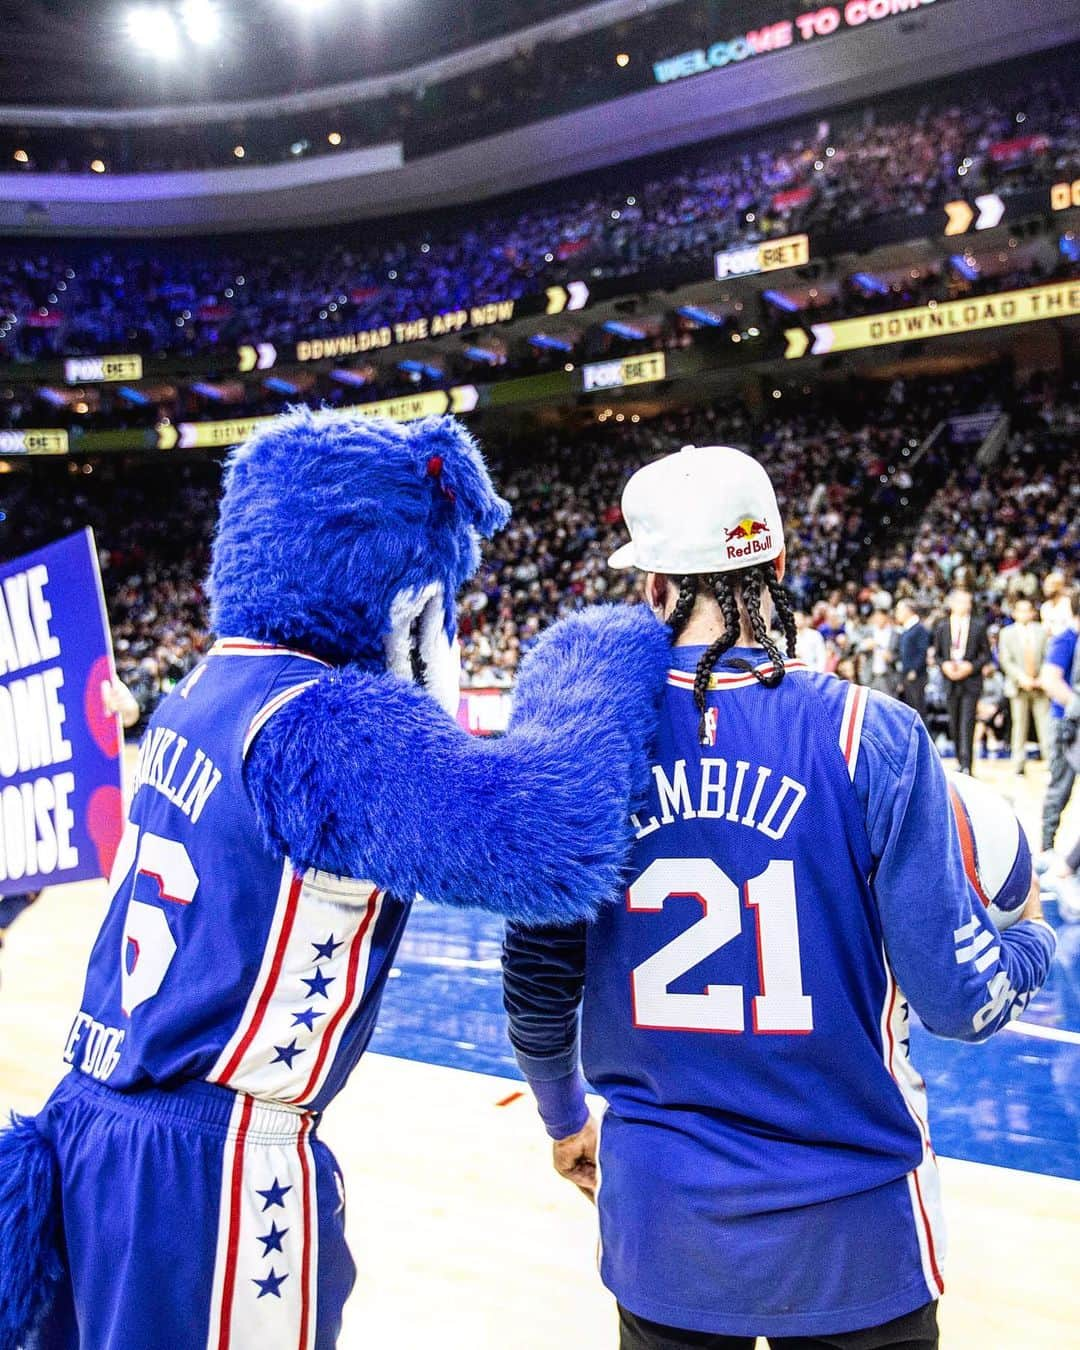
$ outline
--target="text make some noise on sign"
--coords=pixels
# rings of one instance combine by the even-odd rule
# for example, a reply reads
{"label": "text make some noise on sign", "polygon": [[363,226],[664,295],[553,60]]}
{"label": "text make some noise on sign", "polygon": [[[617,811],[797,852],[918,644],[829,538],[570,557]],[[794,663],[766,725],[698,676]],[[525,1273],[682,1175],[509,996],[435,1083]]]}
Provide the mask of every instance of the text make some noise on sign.
{"label": "text make some noise on sign", "polygon": [[[56,768],[72,759],[72,747],[63,730],[67,715],[63,701],[64,673],[60,665],[61,645],[51,629],[52,609],[45,593],[50,581],[47,566],[38,565],[6,577],[0,589],[0,880],[11,880],[78,866],[78,852],[70,840],[75,821],[69,802],[75,786],[74,774]],[[20,783],[8,781],[20,776]]]}

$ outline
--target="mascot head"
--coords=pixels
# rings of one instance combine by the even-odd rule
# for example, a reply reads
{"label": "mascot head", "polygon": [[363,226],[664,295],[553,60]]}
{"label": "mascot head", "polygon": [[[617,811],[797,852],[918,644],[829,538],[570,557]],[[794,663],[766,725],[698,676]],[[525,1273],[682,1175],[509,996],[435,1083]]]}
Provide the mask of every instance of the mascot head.
{"label": "mascot head", "polygon": [[496,495],[481,454],[465,427],[449,416],[403,425],[347,413],[296,410],[275,420],[232,454],[228,462],[209,582],[212,626],[222,636],[244,636],[297,648],[331,661],[380,665],[424,683],[441,702],[456,709],[455,595],[479,564],[479,536],[490,537],[509,519],[509,506]]}

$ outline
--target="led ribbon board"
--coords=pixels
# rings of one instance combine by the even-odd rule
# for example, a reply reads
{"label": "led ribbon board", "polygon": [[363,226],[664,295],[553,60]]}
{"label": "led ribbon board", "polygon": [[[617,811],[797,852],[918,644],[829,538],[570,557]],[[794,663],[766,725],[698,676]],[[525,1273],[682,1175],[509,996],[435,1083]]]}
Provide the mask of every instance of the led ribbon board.
{"label": "led ribbon board", "polygon": [[881,313],[876,315],[813,325],[810,334],[800,327],[787,330],[785,357],[793,359],[809,354],[819,355],[1052,319],[1080,315],[1080,279],[1001,293]]}

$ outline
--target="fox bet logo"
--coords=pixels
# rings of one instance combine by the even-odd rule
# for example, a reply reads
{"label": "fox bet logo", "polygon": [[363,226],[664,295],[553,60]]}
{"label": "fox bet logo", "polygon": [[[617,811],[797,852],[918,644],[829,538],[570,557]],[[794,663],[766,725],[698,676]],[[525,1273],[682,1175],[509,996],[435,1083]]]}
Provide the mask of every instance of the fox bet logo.
{"label": "fox bet logo", "polygon": [[771,531],[766,523],[752,518],[744,518],[725,533],[726,555],[729,560],[750,559],[771,549],[772,545]]}

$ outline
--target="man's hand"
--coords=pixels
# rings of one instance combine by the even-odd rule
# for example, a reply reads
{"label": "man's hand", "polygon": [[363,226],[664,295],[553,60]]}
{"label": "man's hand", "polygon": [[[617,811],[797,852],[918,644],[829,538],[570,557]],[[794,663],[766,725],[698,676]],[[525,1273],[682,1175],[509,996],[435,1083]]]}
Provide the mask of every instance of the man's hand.
{"label": "man's hand", "polygon": [[107,716],[120,716],[124,728],[130,728],[138,722],[140,715],[140,708],[134,697],[119,678],[108,681],[102,681],[101,690],[103,708]]}
{"label": "man's hand", "polygon": [[1040,892],[1040,877],[1034,873],[1028,896],[1021,914],[1021,920],[1043,920],[1044,916]]}
{"label": "man's hand", "polygon": [[578,1132],[553,1144],[553,1164],[559,1175],[574,1183],[588,1199],[595,1202],[597,1185],[596,1158],[598,1135],[598,1127],[596,1119],[590,1115],[584,1127]]}

